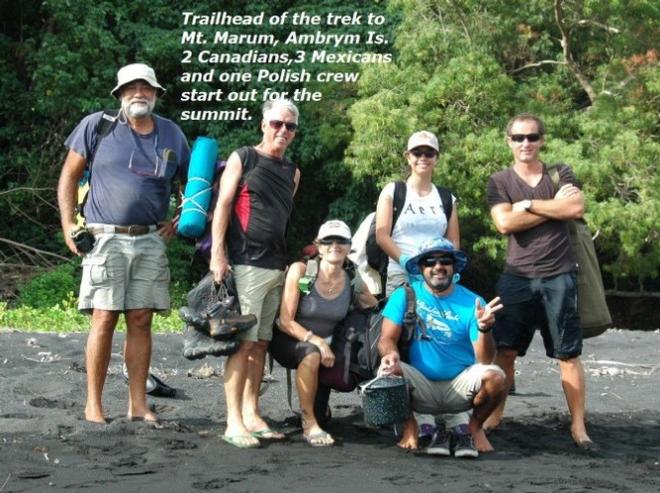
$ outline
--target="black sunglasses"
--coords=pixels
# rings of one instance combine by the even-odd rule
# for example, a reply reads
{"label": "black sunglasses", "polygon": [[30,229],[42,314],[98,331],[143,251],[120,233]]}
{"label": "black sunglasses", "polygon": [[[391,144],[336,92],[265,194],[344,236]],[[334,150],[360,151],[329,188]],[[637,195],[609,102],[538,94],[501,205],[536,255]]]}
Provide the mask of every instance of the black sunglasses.
{"label": "black sunglasses", "polygon": [[325,246],[329,246],[333,244],[334,243],[341,245],[347,245],[351,243],[351,241],[347,239],[343,238],[325,238],[327,239],[323,239],[319,240],[319,244]]}
{"label": "black sunglasses", "polygon": [[293,132],[297,130],[298,126],[296,123],[290,122],[286,122],[279,120],[270,120],[269,123],[270,127],[274,129],[278,130],[284,125],[289,132]]}
{"label": "black sunglasses", "polygon": [[438,264],[445,266],[453,265],[454,261],[453,257],[445,256],[429,256],[421,259],[420,264],[426,267],[433,267]]}
{"label": "black sunglasses", "polygon": [[528,134],[516,134],[510,135],[511,140],[518,143],[522,143],[526,139],[530,142],[536,142],[540,140],[542,136],[538,133],[532,133]]}
{"label": "black sunglasses", "polygon": [[430,159],[435,157],[437,156],[437,152],[432,150],[427,151],[423,151],[414,149],[414,150],[410,151],[411,154],[417,158],[419,158],[423,156]]}

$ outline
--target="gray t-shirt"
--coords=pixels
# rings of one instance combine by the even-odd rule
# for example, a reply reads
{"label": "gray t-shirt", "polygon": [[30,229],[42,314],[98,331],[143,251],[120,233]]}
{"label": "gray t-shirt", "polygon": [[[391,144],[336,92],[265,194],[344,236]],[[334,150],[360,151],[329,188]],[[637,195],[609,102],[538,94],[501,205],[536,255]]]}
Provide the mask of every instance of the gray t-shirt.
{"label": "gray t-shirt", "polygon": [[[576,261],[570,242],[566,222],[559,220],[549,220],[535,227],[508,235],[507,258],[504,272],[530,278],[547,277],[576,270]],[[536,186],[532,187],[519,177],[511,167],[493,174],[488,181],[487,190],[487,201],[490,208],[501,203],[515,203],[525,199],[536,200],[548,200],[554,198],[555,192],[552,180],[545,169],[542,178]],[[559,165],[559,187],[569,183],[579,187],[578,182],[571,169],[566,165]]]}
{"label": "gray t-shirt", "polygon": [[328,299],[321,296],[314,285],[309,294],[305,296],[301,296],[295,318],[298,323],[318,336],[324,338],[332,336],[336,325],[346,317],[351,303],[351,289],[350,280],[348,274],[344,273],[346,277],[344,288],[338,296],[332,299]]}
{"label": "gray t-shirt", "polygon": [[[154,115],[155,130],[147,135],[141,135],[131,129],[126,123],[118,120],[111,132],[100,141],[92,164],[91,187],[83,211],[87,223],[99,223],[121,225],[154,225],[167,218],[172,179],[178,175],[185,182],[190,156],[190,152],[185,136],[179,127],[170,120]],[[64,145],[88,159],[91,155],[97,137],[96,129],[103,112],[97,112],[84,118],[68,137]]]}

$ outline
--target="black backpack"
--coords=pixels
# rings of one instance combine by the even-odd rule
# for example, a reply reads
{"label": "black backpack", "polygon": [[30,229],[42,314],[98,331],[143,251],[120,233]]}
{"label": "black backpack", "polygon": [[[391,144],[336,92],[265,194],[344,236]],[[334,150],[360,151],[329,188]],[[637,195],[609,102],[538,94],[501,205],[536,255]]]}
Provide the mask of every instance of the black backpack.
{"label": "black backpack", "polygon": [[[386,278],[389,259],[388,255],[381,249],[376,240],[376,217],[374,216],[370,226],[368,235],[365,246],[368,265],[378,271],[381,275],[381,277]],[[390,233],[393,229],[405,203],[407,189],[405,181],[396,181],[395,186],[393,200],[393,215]],[[434,185],[438,191],[448,224],[453,210],[452,192],[447,188]]]}
{"label": "black backpack", "polygon": [[[357,341],[355,355],[351,367],[351,371],[361,382],[375,377],[380,364],[380,355],[378,351],[378,345],[382,329],[383,316],[380,311],[372,311],[352,310],[343,322],[342,334],[350,334],[349,338]],[[415,333],[416,325],[420,325],[422,339],[429,339],[424,321],[418,318],[416,310],[416,299],[415,292],[409,284],[403,284],[406,295],[406,307],[402,330],[398,343],[398,347],[401,361],[407,362],[409,358],[409,347]]]}

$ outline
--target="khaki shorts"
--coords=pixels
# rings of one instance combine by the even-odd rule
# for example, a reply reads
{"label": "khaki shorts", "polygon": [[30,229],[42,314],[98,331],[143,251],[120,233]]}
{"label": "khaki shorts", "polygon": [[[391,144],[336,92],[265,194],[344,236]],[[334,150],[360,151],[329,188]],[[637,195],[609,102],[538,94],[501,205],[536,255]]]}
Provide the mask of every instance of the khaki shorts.
{"label": "khaki shorts", "polygon": [[236,265],[232,267],[242,315],[253,314],[257,317],[257,324],[250,329],[237,335],[237,340],[250,341],[270,341],[272,337],[273,323],[280,305],[281,295],[284,283],[284,272],[276,269],[267,269],[253,266],[241,265]]}
{"label": "khaki shorts", "polygon": [[82,260],[83,270],[78,307],[81,311],[89,313],[94,309],[120,311],[149,308],[155,310],[168,310],[170,306],[169,301],[169,284],[170,276],[167,257],[165,252],[166,246],[161,236],[156,232],[138,236],[130,236],[125,234],[105,233],[96,235],[95,247]]}
{"label": "khaki shorts", "polygon": [[475,364],[467,368],[452,380],[442,381],[430,381],[420,371],[406,363],[400,363],[404,377],[409,381],[411,389],[411,404],[413,411],[428,414],[451,413],[458,413],[469,410],[473,407],[472,400],[481,389],[482,379],[487,370],[505,374],[499,366],[491,365]]}

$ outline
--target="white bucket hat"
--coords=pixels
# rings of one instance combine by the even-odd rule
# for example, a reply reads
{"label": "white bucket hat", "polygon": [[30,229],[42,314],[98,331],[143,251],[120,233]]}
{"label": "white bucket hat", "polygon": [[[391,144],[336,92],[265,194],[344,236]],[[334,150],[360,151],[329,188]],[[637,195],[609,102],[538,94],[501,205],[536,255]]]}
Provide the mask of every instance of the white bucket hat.
{"label": "white bucket hat", "polygon": [[117,84],[111,93],[115,98],[119,99],[120,97],[119,92],[121,87],[136,80],[144,80],[151,86],[157,90],[158,96],[162,96],[166,91],[158,82],[154,70],[146,64],[139,63],[135,63],[124,66],[117,73]]}

